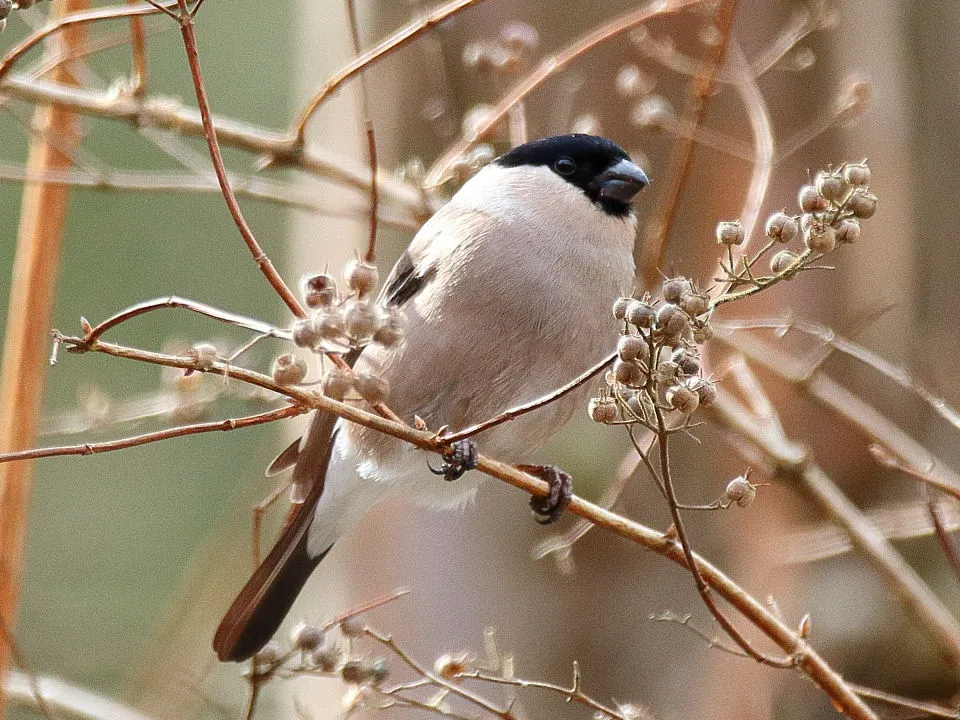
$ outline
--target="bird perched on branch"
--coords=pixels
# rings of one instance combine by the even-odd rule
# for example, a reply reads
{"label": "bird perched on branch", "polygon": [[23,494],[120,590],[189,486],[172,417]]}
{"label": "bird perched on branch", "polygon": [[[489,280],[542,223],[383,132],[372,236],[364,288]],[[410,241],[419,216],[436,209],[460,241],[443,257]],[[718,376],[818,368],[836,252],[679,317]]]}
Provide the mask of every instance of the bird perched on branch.
{"label": "bird perched on branch", "polygon": [[[390,384],[389,407],[407,422],[421,417],[428,427],[464,428],[549,393],[603,359],[616,332],[610,309],[614,299],[633,290],[636,220],[631,202],[649,181],[618,145],[601,137],[573,134],[536,140],[517,147],[478,171],[418,232],[389,275],[379,301],[397,311],[407,329],[400,340],[388,347],[370,343],[356,359],[355,370],[380,376]],[[428,472],[429,454],[388,436],[317,411],[306,434],[273,463],[272,470],[293,466],[293,483],[309,488],[298,511],[282,532],[277,543],[232,604],[216,632],[213,646],[222,662],[249,658],[273,636],[310,574],[340,538],[384,496],[400,491],[435,505],[461,506],[474,496],[479,477],[444,483]],[[475,465],[477,445],[496,459],[517,464],[549,439],[586,399],[587,387],[525,415],[454,444],[437,473],[454,480]],[[525,466],[551,483],[551,496],[531,503],[540,522],[556,520],[572,494],[569,476],[552,466]]]}

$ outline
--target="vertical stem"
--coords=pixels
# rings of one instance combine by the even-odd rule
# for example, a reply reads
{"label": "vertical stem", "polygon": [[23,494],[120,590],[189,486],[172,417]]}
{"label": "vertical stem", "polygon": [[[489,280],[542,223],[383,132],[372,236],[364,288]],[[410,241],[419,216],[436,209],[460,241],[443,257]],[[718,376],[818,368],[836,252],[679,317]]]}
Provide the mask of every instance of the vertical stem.
{"label": "vertical stem", "polygon": [[[10,286],[10,297],[0,372],[0,453],[34,446],[42,400],[54,289],[58,273],[61,243],[69,195],[69,186],[37,181],[27,183],[24,190],[17,246]],[[0,466],[0,617],[7,628],[13,626],[18,604],[23,550],[31,488],[32,462],[16,462]],[[38,130],[30,149],[27,166],[29,175],[36,176],[70,167],[69,151],[80,141],[76,117],[66,108],[48,106],[37,108],[34,123]],[[81,48],[85,37],[84,25],[80,24],[66,29],[60,35],[64,61]],[[54,0],[51,13],[54,18],[85,9],[88,0]],[[6,677],[11,664],[11,645],[0,642],[0,678]],[[64,63],[53,68],[52,79],[59,83],[75,83]],[[5,703],[0,682],[0,720],[3,715]]]}

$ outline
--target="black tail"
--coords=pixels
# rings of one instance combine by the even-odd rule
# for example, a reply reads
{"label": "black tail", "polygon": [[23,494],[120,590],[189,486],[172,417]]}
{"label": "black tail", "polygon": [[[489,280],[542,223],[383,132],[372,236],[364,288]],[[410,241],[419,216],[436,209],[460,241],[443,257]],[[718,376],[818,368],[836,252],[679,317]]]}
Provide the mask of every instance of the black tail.
{"label": "black tail", "polygon": [[330,548],[313,557],[307,550],[309,530],[317,503],[323,491],[325,476],[335,437],[336,416],[326,413],[316,412],[294,475],[310,473],[313,477],[307,496],[283,530],[273,548],[235,599],[222,620],[214,637],[213,648],[221,661],[242,661],[250,657],[267,643],[279,627],[308,578]]}

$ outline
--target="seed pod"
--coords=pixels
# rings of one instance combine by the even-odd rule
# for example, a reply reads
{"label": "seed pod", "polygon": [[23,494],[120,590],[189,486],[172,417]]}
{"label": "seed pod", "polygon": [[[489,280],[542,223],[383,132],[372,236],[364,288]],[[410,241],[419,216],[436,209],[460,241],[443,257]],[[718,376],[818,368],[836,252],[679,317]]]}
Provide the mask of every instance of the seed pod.
{"label": "seed pod", "polygon": [[857,188],[853,192],[847,202],[847,206],[855,217],[862,219],[868,219],[873,216],[876,210],[878,202],[877,196],[863,188]]}
{"label": "seed pod", "polygon": [[666,302],[676,305],[680,300],[683,294],[692,291],[692,286],[689,280],[683,277],[676,277],[665,280],[662,287],[661,295]]}
{"label": "seed pod", "polygon": [[618,357],[625,362],[635,361],[644,362],[649,356],[649,347],[646,340],[642,337],[635,335],[625,335],[620,337],[617,347]]}
{"label": "seed pod", "polygon": [[371,304],[364,300],[349,299],[344,303],[343,314],[343,325],[345,335],[356,345],[365,345],[371,341],[377,327],[376,318]]}
{"label": "seed pod", "polygon": [[534,27],[527,23],[515,21],[507,24],[500,30],[500,40],[505,46],[518,53],[524,53],[533,52],[539,46],[540,40],[538,32]]}
{"label": "seed pod", "polygon": [[860,223],[856,219],[848,218],[839,222],[836,228],[836,239],[839,244],[851,244],[860,239],[861,229]]}
{"label": "seed pod", "polygon": [[623,361],[618,359],[613,366],[613,373],[617,381],[629,387],[638,387],[642,385],[645,379],[644,374],[640,366],[633,363]]}
{"label": "seed pod", "polygon": [[729,482],[724,493],[724,498],[729,502],[735,502],[739,507],[744,508],[750,506],[754,501],[756,497],[756,487],[752,485],[745,476],[738,476]]}
{"label": "seed pod", "polygon": [[677,377],[678,367],[677,363],[671,360],[661,361],[657,366],[656,381],[660,384],[665,384],[671,382]]}
{"label": "seed pod", "polygon": [[679,337],[682,333],[689,323],[689,317],[679,306],[668,303],[664,303],[659,309],[656,322],[657,328],[661,330],[666,337]]}
{"label": "seed pod", "polygon": [[668,387],[666,394],[666,400],[669,405],[680,412],[685,415],[689,415],[696,410],[699,405],[699,397],[697,393],[685,384]]}
{"label": "seed pod", "polygon": [[864,186],[869,184],[871,177],[871,170],[865,162],[863,163],[855,163],[847,164],[844,168],[844,178],[846,182],[853,186]]}
{"label": "seed pod", "polygon": [[649,303],[639,300],[633,300],[628,306],[626,312],[626,318],[628,322],[638,328],[648,328],[652,326],[656,315],[656,311]]}
{"label": "seed pod", "polygon": [[701,325],[695,326],[692,331],[692,339],[696,344],[701,345],[711,340],[714,336],[714,328],[708,323],[705,322]]}
{"label": "seed pod", "polygon": [[324,638],[324,634],[318,627],[304,623],[299,623],[292,629],[290,634],[291,644],[294,649],[308,652],[312,652],[323,644]]}
{"label": "seed pod", "polygon": [[217,358],[217,348],[213,345],[209,343],[195,343],[191,349],[191,354],[195,359],[197,366],[202,369],[207,370],[212,368]]}
{"label": "seed pod", "polygon": [[291,329],[292,340],[297,347],[308,348],[312,349],[319,341],[320,337],[315,333],[313,324],[310,318],[296,320]]}
{"label": "seed pod", "polygon": [[743,243],[745,238],[743,225],[738,221],[721,221],[716,227],[716,237],[719,244],[731,246],[737,246]]}
{"label": "seed pod", "polygon": [[359,395],[370,404],[374,405],[385,401],[389,394],[390,389],[389,384],[386,380],[371,373],[360,372],[356,374],[354,385]]}
{"label": "seed pod", "polygon": [[357,638],[363,636],[366,626],[366,624],[363,619],[362,615],[354,615],[341,621],[339,626],[342,634],[347,637]]}
{"label": "seed pod", "polygon": [[321,388],[325,396],[335,400],[342,401],[353,386],[353,377],[349,370],[337,367],[332,367],[323,376]]}
{"label": "seed pod", "polygon": [[319,309],[312,312],[310,319],[313,334],[320,339],[333,340],[340,340],[344,334],[344,319],[341,313],[335,309],[332,308],[328,309]]}
{"label": "seed pod", "polygon": [[627,310],[630,304],[635,301],[631,298],[622,297],[617,299],[614,303],[613,308],[613,315],[616,320],[624,320],[627,314]]}
{"label": "seed pod", "polygon": [[715,384],[711,382],[704,381],[697,384],[696,391],[699,397],[700,406],[707,407],[713,404],[717,398],[717,390]]}
{"label": "seed pod", "polygon": [[363,661],[357,660],[349,660],[343,664],[340,670],[340,676],[346,682],[354,684],[362,684],[370,679],[372,673],[369,664]]}
{"label": "seed pod", "polygon": [[677,364],[679,372],[688,377],[698,375],[700,371],[700,362],[698,357],[685,348],[677,348],[672,355],[671,360]]}
{"label": "seed pod", "polygon": [[315,309],[333,306],[338,298],[337,284],[334,277],[327,273],[305,276],[301,282],[301,293],[308,308]]}
{"label": "seed pod", "polygon": [[815,222],[811,226],[805,238],[805,245],[812,251],[818,253],[828,253],[835,249],[837,242],[835,229],[827,223]]}
{"label": "seed pod", "polygon": [[376,288],[378,281],[378,270],[374,265],[368,264],[357,257],[348,261],[344,267],[344,279],[347,286],[361,297],[367,296],[370,292]]}
{"label": "seed pod", "polygon": [[705,313],[709,308],[709,299],[707,295],[703,293],[689,292],[683,295],[680,300],[680,306],[686,313],[692,317],[696,317]]}
{"label": "seed pod", "polygon": [[[795,253],[785,250],[777,253],[772,257],[770,263],[771,271],[778,275],[785,271],[798,257]],[[792,275],[786,279],[792,279]]]}
{"label": "seed pod", "polygon": [[817,188],[811,185],[803,185],[798,192],[798,204],[801,210],[806,213],[814,213],[821,212],[829,207],[829,202],[817,192]]}
{"label": "seed pod", "polygon": [[445,653],[436,659],[434,666],[434,670],[436,674],[445,680],[453,680],[462,674],[472,672],[474,669],[473,658],[467,653],[452,654]]}
{"label": "seed pod", "polygon": [[607,424],[615,421],[617,417],[617,410],[615,402],[608,398],[591,398],[588,404],[588,413],[590,417],[594,422]]}
{"label": "seed pod", "polygon": [[279,660],[280,654],[279,646],[273,641],[269,642],[254,655],[253,660],[254,664],[259,667],[269,667],[275,664]]}
{"label": "seed pod", "polygon": [[370,663],[370,683],[376,686],[383,683],[389,677],[389,667],[386,658],[375,658]]}
{"label": "seed pod", "polygon": [[342,658],[342,652],[339,645],[324,643],[312,653],[310,660],[320,671],[329,673],[334,671]]}
{"label": "seed pod", "polygon": [[672,127],[676,122],[676,115],[672,106],[663,96],[651,94],[641,98],[630,114],[630,121],[638,126],[655,130],[663,130]]}
{"label": "seed pod", "polygon": [[836,202],[842,199],[847,190],[847,182],[841,177],[832,173],[821,171],[816,174],[815,183],[817,192],[825,199]]}
{"label": "seed pod", "polygon": [[641,390],[630,395],[627,400],[627,405],[631,412],[638,417],[647,420],[654,418],[655,412],[652,401],[645,391]]}
{"label": "seed pod", "polygon": [[280,385],[294,385],[302,382],[307,373],[307,366],[304,360],[292,354],[285,354],[275,358],[272,365],[271,372],[274,381]]}
{"label": "seed pod", "polygon": [[782,212],[778,212],[769,217],[766,226],[766,232],[767,236],[774,240],[784,243],[788,243],[795,239],[800,233],[800,226],[797,219]]}

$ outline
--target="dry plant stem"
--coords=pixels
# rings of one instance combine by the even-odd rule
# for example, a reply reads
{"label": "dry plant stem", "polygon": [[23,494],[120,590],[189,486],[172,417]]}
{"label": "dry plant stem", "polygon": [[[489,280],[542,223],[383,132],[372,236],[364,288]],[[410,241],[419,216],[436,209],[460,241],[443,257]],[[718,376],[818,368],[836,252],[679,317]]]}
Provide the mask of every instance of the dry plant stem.
{"label": "dry plant stem", "polygon": [[[0,617],[0,633],[3,637],[2,644],[8,648],[9,652],[15,663],[26,677],[37,709],[49,720],[56,720],[39,685],[38,678],[30,667],[5,618]],[[0,686],[0,694],[5,689]]]}
{"label": "dry plant stem", "polygon": [[439,7],[423,17],[412,22],[399,30],[373,48],[355,58],[345,66],[331,76],[300,113],[291,131],[293,148],[298,151],[303,144],[307,125],[313,115],[322,104],[346,81],[400,48],[421,34],[435,27],[467,7],[480,4],[484,0],[455,0]]}
{"label": "dry plant stem", "polygon": [[672,14],[697,3],[701,0],[660,0],[635,11],[627,13],[590,31],[556,53],[544,59],[540,65],[519,81],[485,114],[483,122],[477,123],[469,133],[464,135],[446,150],[440,158],[435,161],[425,179],[426,187],[435,187],[450,179],[450,169],[453,163],[484,137],[505,118],[516,104],[526,99],[531,93],[581,55],[659,15]]}
{"label": "dry plant stem", "polygon": [[210,154],[219,183],[231,215],[255,262],[268,281],[294,315],[301,318],[308,315],[297,298],[280,276],[269,258],[262,249],[245,219],[230,185],[229,180],[217,140],[216,131],[211,119],[211,113],[201,70],[194,28],[194,19],[188,8],[186,0],[178,0],[179,13],[177,17],[180,27],[196,94],[199,109]]}
{"label": "dry plant stem", "polygon": [[[35,445],[43,394],[47,337],[59,264],[60,250],[70,188],[42,183],[30,183],[24,189],[17,243],[10,286],[10,300],[4,339],[0,389],[0,453],[21,450]],[[31,489],[32,463],[19,463],[0,467],[0,618],[12,626],[17,613],[23,548]],[[74,114],[61,106],[39,107],[34,121],[42,136],[53,135],[69,148],[79,139]],[[70,167],[69,155],[42,138],[31,143],[27,165],[30,170],[40,172]],[[65,56],[82,47],[85,33],[81,24],[64,31],[61,40]],[[86,7],[86,0],[56,0],[51,15],[58,17]],[[11,665],[10,644],[0,644],[0,678],[5,678]],[[64,66],[53,69],[55,82],[72,83],[72,77]],[[0,686],[0,719],[4,713],[3,691]]]}
{"label": "dry plant stem", "polygon": [[793,480],[803,492],[846,532],[854,546],[882,578],[894,596],[918,621],[921,627],[928,633],[952,665],[960,667],[960,625],[913,569],[853,503],[842,493],[829,476],[806,456],[805,451],[785,437],[769,423],[754,417],[725,390],[719,387],[717,400],[710,410],[712,416],[723,426],[730,428],[739,436],[749,438],[752,443],[770,457],[780,478]]}
{"label": "dry plant stem", "polygon": [[879,701],[894,706],[913,710],[925,715],[952,720],[956,720],[960,715],[956,710],[932,703],[919,701],[853,683],[848,684],[859,696]]}
{"label": "dry plant stem", "polygon": [[[695,145],[692,139],[679,142],[675,145],[667,165],[666,186],[661,197],[660,204],[663,209],[661,215],[651,223],[643,248],[643,258],[640,264],[643,274],[645,287],[654,287],[657,281],[671,227],[679,209],[680,197],[692,167]],[[718,42],[710,48],[699,71],[692,80],[689,100],[681,124],[692,132],[701,125],[715,81],[716,75],[723,63],[737,6],[737,0],[723,0],[716,10],[714,24],[718,32]]]}
{"label": "dry plant stem", "polygon": [[[0,81],[0,94],[35,103],[55,103],[80,114],[122,121],[137,127],[161,129],[188,136],[202,136],[204,132],[203,122],[197,110],[181,106],[178,101],[168,98],[156,97],[139,100],[133,96],[119,95],[16,75],[11,75]],[[368,169],[358,167],[351,161],[316,146],[303,146],[295,155],[285,159],[287,164],[341,185],[369,193]],[[217,142],[261,156],[276,156],[289,152],[289,137],[283,134],[270,131],[228,118],[214,116],[211,120],[217,130]],[[377,179],[381,201],[387,201],[399,212],[408,213],[411,222],[420,223],[430,214],[421,193],[409,184],[396,181],[389,172],[381,170]]]}
{"label": "dry plant stem", "polygon": [[[138,15],[130,19],[130,42],[133,59],[132,74],[132,86],[131,91],[134,97],[141,98],[145,95],[147,86],[148,70],[146,54],[146,37],[143,22]],[[127,5],[135,5],[138,0],[127,0]]]}
{"label": "dry plant stem", "polygon": [[444,433],[440,438],[443,442],[451,443],[468,438],[481,432],[514,419],[556,401],[584,384],[601,372],[615,360],[618,355],[614,352],[565,385],[543,396],[534,400],[509,409],[498,415],[464,429],[451,433]]}
{"label": "dry plant stem", "polygon": [[115,700],[93,692],[87,688],[71,684],[60,678],[41,676],[35,679],[27,674],[19,671],[10,671],[4,683],[4,688],[9,704],[43,712],[38,696],[37,688],[41,689],[43,696],[42,700],[51,712],[55,708],[59,714],[46,716],[57,718],[63,717],[80,718],[84,720],[150,720],[147,716],[119,703]]}
{"label": "dry plant stem", "polygon": [[[747,593],[721,571],[694,553],[694,562],[704,581],[782,649],[795,658],[795,665],[804,672],[831,698],[838,709],[850,718],[877,720],[875,716],[810,644],[784,623],[767,607]],[[230,377],[237,381],[274,391],[291,399],[295,404],[334,413],[342,418],[388,434],[425,450],[442,454],[447,448],[433,433],[425,432],[299,388],[277,386],[270,377],[244,369],[217,362],[207,372]],[[572,500],[568,511],[689,569],[689,560],[678,543],[664,534],[575,496]],[[152,364],[200,371],[193,358],[167,355],[101,342],[90,345],[81,337],[63,337],[62,342],[80,352],[97,352]],[[549,492],[548,484],[509,465],[480,455],[478,462],[478,470],[532,495],[545,497]]]}
{"label": "dry plant stem", "polygon": [[272,422],[289,418],[309,412],[309,408],[292,405],[280,409],[252,415],[215,421],[192,424],[164,429],[116,440],[25,450],[0,454],[0,463],[27,460],[45,457],[72,455],[89,455],[119,450],[184,436],[217,431],[229,431]]}

